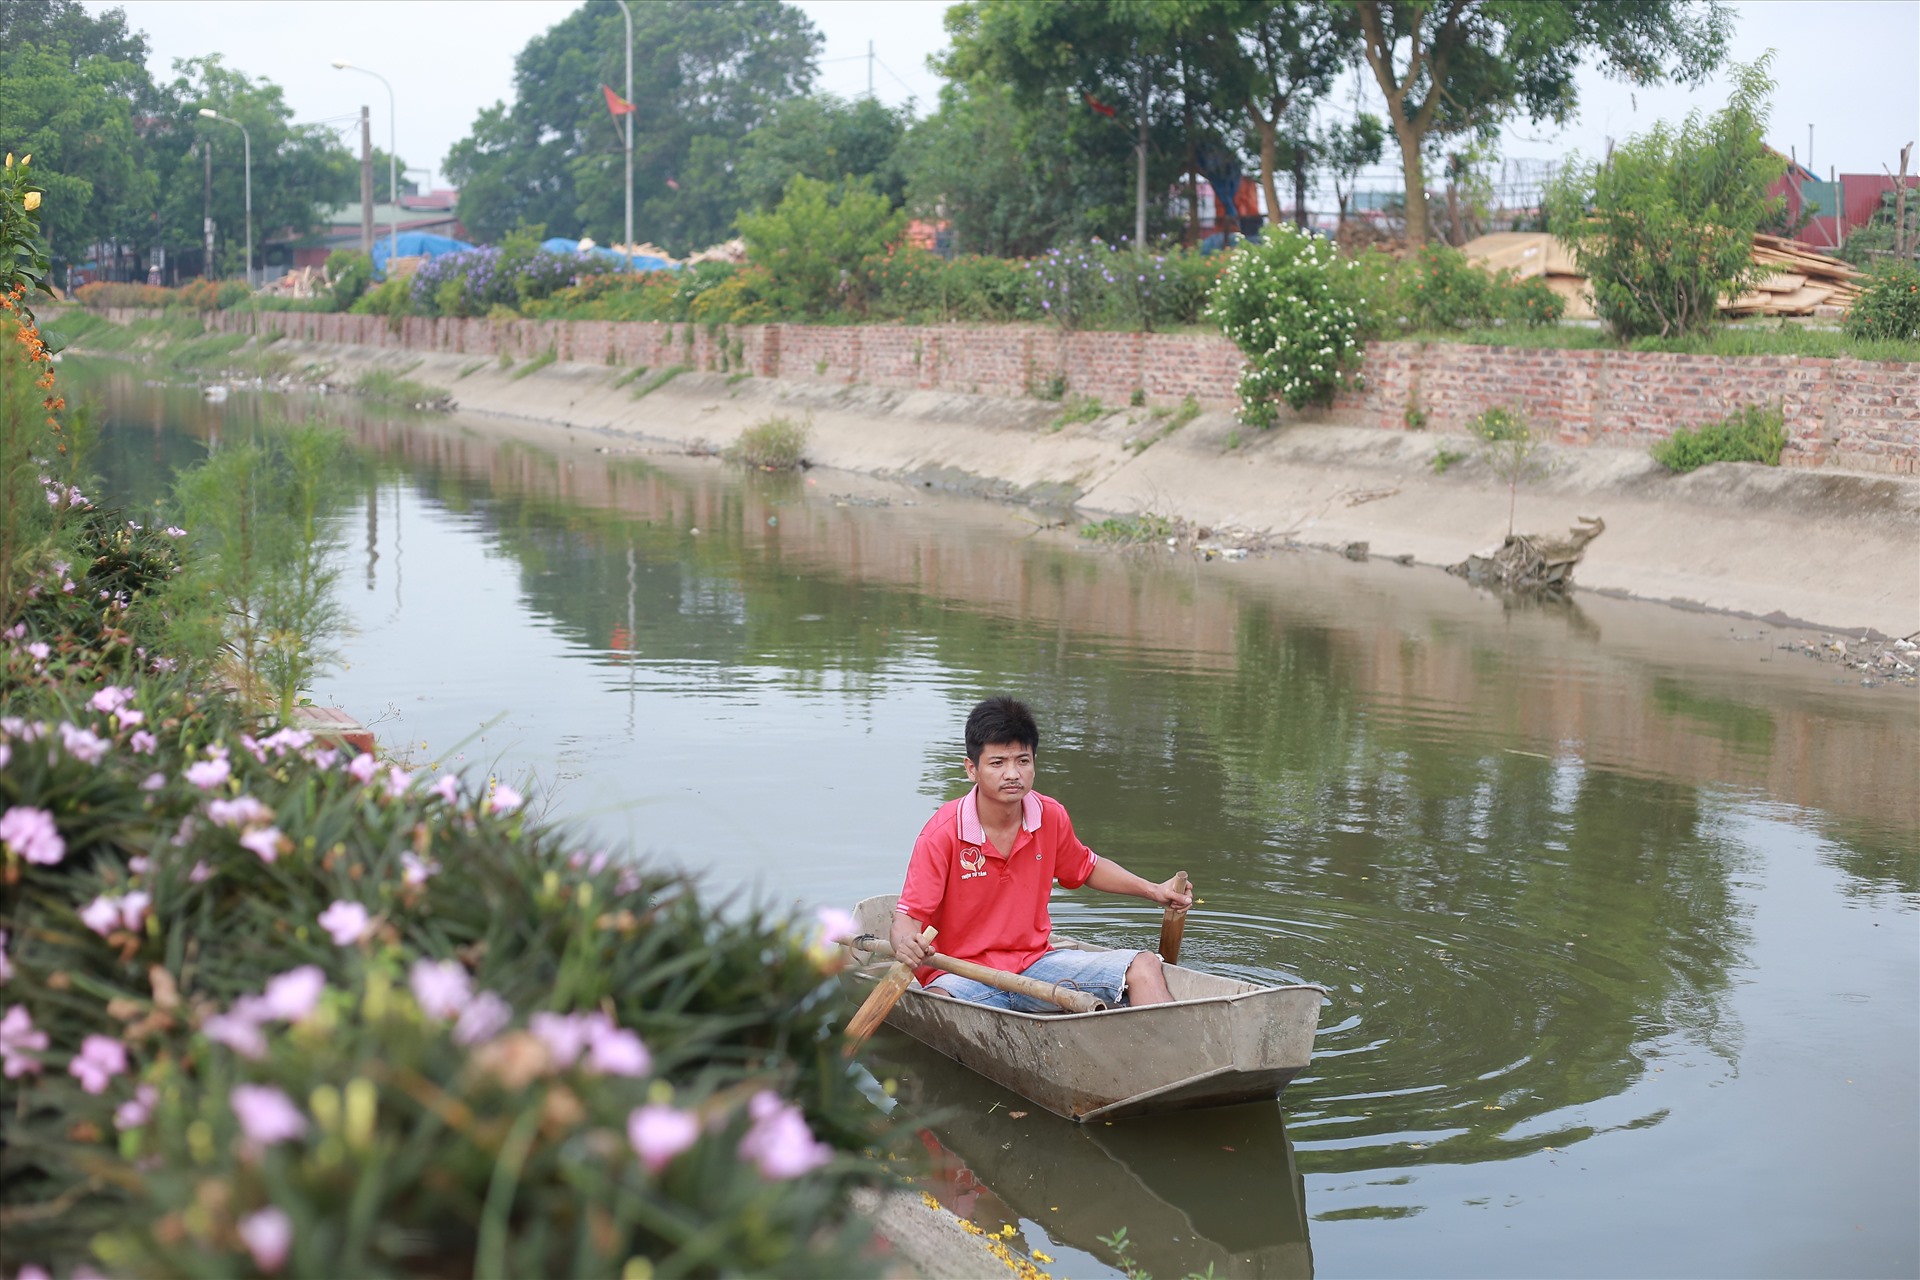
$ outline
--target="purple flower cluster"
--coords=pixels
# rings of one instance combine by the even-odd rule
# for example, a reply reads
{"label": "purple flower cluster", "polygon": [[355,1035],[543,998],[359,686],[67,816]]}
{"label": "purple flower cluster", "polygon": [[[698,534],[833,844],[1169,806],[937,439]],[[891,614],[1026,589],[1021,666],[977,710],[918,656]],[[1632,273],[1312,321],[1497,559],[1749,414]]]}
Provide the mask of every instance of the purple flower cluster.
{"label": "purple flower cluster", "polygon": [[510,252],[496,246],[482,246],[432,258],[421,264],[412,277],[409,294],[414,309],[425,314],[481,316],[497,305],[514,306],[526,301],[543,298],[579,282],[583,277],[607,274],[615,264],[591,252],[561,253],[540,249],[530,253]]}

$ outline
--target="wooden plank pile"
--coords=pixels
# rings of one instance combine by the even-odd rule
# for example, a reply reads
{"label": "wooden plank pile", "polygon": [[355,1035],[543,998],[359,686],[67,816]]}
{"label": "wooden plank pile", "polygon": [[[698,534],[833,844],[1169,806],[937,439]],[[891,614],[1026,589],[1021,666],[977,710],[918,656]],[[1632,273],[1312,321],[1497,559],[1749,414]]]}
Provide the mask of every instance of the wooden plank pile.
{"label": "wooden plank pile", "polygon": [[1773,268],[1773,273],[1763,278],[1753,291],[1723,302],[1722,311],[1729,316],[1814,316],[1835,317],[1844,315],[1859,296],[1865,274],[1839,259],[1813,251],[1797,242],[1769,235],[1755,234],[1752,255],[1756,265]]}
{"label": "wooden plank pile", "polygon": [[1461,248],[1468,258],[1492,273],[1508,269],[1519,279],[1539,278],[1565,302],[1564,318],[1590,320],[1596,318],[1586,277],[1578,268],[1564,242],[1546,233],[1530,232],[1499,232],[1476,237]]}

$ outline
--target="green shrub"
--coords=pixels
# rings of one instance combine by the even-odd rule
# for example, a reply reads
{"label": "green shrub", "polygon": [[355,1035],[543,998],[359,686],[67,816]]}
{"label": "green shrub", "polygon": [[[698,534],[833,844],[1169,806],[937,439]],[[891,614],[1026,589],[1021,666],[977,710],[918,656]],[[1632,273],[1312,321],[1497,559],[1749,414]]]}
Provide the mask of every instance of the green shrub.
{"label": "green shrub", "polygon": [[781,315],[820,316],[848,304],[863,306],[867,290],[861,267],[897,239],[905,226],[906,214],[893,209],[887,198],[874,192],[869,181],[846,179],[838,189],[798,174],[789,181],[782,202],[769,213],[743,214],[738,218],[750,262],[767,272],[767,299]]}
{"label": "green shrub", "polygon": [[1703,122],[1696,110],[1677,129],[1661,121],[1650,132],[1619,144],[1605,162],[1568,163],[1548,193],[1550,227],[1568,243],[1579,266],[1590,278],[1597,313],[1623,340],[1651,334],[1669,337],[1708,330],[1717,320],[1720,297],[1742,293],[1762,273],[1751,257],[1752,234],[1778,202],[1767,198],[1767,187],[1784,172],[1785,158],[1767,148],[1763,136],[1772,84],[1766,75],[1771,54],[1733,72],[1735,90],[1727,106]]}
{"label": "green shrub", "polygon": [[356,303],[372,281],[372,257],[356,249],[334,249],[326,258],[326,273],[334,299],[334,311],[344,311]]}
{"label": "green shrub", "polygon": [[1912,341],[1920,338],[1920,268],[1911,263],[1891,263],[1876,269],[1842,323],[1848,337],[1868,341]]}
{"label": "green shrub", "polygon": [[404,279],[390,278],[362,294],[349,308],[350,313],[383,315],[394,321],[411,313],[411,299],[410,282]]}
{"label": "green shrub", "polygon": [[1176,521],[1155,513],[1143,512],[1134,515],[1111,517],[1084,525],[1079,532],[1082,538],[1112,546],[1127,547],[1164,543],[1169,539],[1177,537],[1180,527]]}
{"label": "green shrub", "polygon": [[1250,361],[1238,384],[1242,420],[1253,426],[1270,426],[1276,419],[1276,401],[1296,408],[1329,403],[1337,390],[1356,373],[1361,357],[1361,308],[1365,305],[1358,265],[1325,240],[1287,226],[1270,227],[1262,240],[1237,250],[1215,290],[1207,313]]}
{"label": "green shrub", "polygon": [[783,416],[773,416],[745,429],[723,455],[726,459],[746,466],[769,471],[795,470],[805,465],[804,452],[810,433],[809,426]]}
{"label": "green shrub", "polygon": [[1781,406],[1746,405],[1721,421],[1692,430],[1678,427],[1667,439],[1652,446],[1650,452],[1654,460],[1674,473],[1685,473],[1712,462],[1754,462],[1777,467],[1787,438]]}

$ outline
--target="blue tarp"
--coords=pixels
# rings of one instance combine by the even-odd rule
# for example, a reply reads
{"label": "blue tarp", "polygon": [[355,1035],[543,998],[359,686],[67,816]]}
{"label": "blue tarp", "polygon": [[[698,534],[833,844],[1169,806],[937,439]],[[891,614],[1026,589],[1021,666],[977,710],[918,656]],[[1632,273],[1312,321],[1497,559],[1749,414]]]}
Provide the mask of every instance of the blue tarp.
{"label": "blue tarp", "polygon": [[[472,244],[449,237],[423,232],[400,233],[397,238],[397,254],[402,257],[422,256],[430,258],[474,248]],[[376,239],[372,252],[375,278],[385,277],[385,266],[393,241],[392,237],[382,236]]]}
{"label": "blue tarp", "polygon": [[[633,254],[631,258],[631,269],[637,271],[677,270],[677,265],[660,258],[643,254]],[[580,241],[554,237],[542,242],[541,247],[549,252],[572,254],[580,252]],[[627,263],[628,257],[608,248],[596,245],[589,251],[595,256],[618,263]]]}

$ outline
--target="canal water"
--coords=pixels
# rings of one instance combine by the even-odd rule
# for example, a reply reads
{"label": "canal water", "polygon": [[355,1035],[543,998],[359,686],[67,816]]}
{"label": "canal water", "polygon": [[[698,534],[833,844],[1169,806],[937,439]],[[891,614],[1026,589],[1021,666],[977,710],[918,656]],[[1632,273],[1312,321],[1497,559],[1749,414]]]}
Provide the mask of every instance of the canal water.
{"label": "canal water", "polygon": [[[1125,1259],[1157,1276],[1913,1275],[1920,1270],[1920,702],[1911,688],[1861,688],[1754,622],[1594,597],[1539,607],[1508,603],[1432,571],[1293,552],[1238,563],[1092,550],[1028,510],[838,474],[744,475],[716,460],[651,454],[633,440],[238,391],[223,404],[74,359],[62,377],[100,405],[108,496],[139,505],[160,495],[173,468],[270,417],[321,413],[350,433],[369,460],[333,527],[350,632],[314,696],[359,715],[397,755],[526,784],[540,807],[599,843],[697,870],[713,892],[816,907],[897,890],[911,841],[934,806],[962,790],[960,723],[978,697],[1005,690],[1029,700],[1043,724],[1039,787],[1065,802],[1092,847],[1157,880],[1187,869],[1201,898],[1186,927],[1186,962],[1252,980],[1320,982],[1329,990],[1313,1064],[1278,1104],[1076,1129],[910,1044],[883,1043],[875,1070],[891,1078],[940,1174],[929,1189],[1060,1276],[1115,1275]],[[1158,914],[1144,903],[1057,891],[1058,927],[1101,943],[1154,945]]]}

